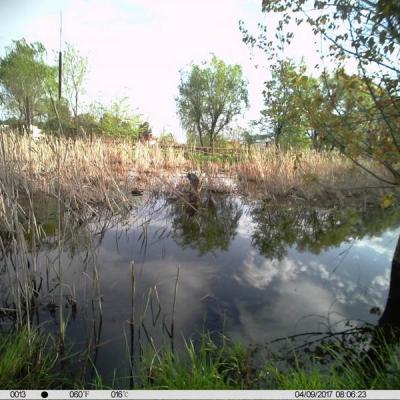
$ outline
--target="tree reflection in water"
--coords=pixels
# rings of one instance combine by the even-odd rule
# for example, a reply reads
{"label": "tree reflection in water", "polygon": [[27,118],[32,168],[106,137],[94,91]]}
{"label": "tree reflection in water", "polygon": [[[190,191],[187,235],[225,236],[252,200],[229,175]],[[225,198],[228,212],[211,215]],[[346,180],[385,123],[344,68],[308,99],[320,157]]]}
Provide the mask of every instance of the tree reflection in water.
{"label": "tree reflection in water", "polygon": [[[307,251],[318,254],[334,247],[339,247],[343,242],[363,239],[368,236],[380,236],[385,230],[398,228],[400,218],[400,209],[395,207],[387,209],[375,208],[341,208],[337,207],[329,209],[304,207],[274,207],[262,203],[249,210],[254,226],[251,236],[252,244],[262,255],[270,259],[283,260],[290,248],[296,247],[298,251]],[[366,324],[359,321],[345,321],[337,326],[329,326],[319,332],[304,332],[288,338],[281,338],[268,343],[268,347],[278,349],[275,355],[289,363],[293,356],[293,363],[297,365],[302,354],[308,360],[311,353],[318,362],[329,362],[333,354],[341,354],[344,360],[353,360],[364,365],[366,370],[375,368],[389,360],[391,345],[398,345],[400,328],[400,237],[392,261],[389,293],[385,309],[377,325]]]}
{"label": "tree reflection in water", "polygon": [[221,196],[202,198],[198,196],[192,196],[188,201],[175,201],[172,205],[171,211],[173,236],[174,240],[183,248],[189,247],[197,250],[200,255],[219,250],[228,251],[230,241],[235,237],[239,220],[242,214],[241,204],[233,198]]}
{"label": "tree reflection in water", "polygon": [[394,208],[384,210],[376,208],[370,209],[341,208],[319,209],[307,207],[299,208],[270,207],[262,204],[252,209],[251,214],[255,226],[252,236],[252,244],[263,255],[269,258],[276,258],[280,260],[286,255],[289,247],[296,246],[298,250],[311,252],[317,254],[329,248],[338,246],[344,242],[354,239],[360,239],[368,235],[379,235],[387,229],[397,227],[400,220],[400,209]]}

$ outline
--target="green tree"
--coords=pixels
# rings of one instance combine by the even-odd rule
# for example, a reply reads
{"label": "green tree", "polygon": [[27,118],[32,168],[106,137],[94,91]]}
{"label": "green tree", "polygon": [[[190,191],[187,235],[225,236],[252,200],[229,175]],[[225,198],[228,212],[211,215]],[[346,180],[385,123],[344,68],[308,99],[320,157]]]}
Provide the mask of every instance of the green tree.
{"label": "green tree", "polygon": [[[243,40],[252,46],[256,46],[264,50],[270,60],[276,56],[276,49],[283,50],[283,43],[290,43],[294,36],[292,21],[299,25],[306,23],[310,25],[315,35],[321,37],[329,45],[329,54],[324,57],[331,57],[335,64],[344,65],[349,58],[357,62],[358,70],[358,81],[352,77],[345,78],[349,84],[352,80],[355,89],[362,93],[363,101],[370,103],[368,107],[362,106],[357,109],[357,116],[348,112],[342,107],[336,107],[332,115],[337,116],[329,121],[335,123],[324,133],[330,136],[329,140],[336,142],[341,141],[341,150],[363,169],[373,173],[362,159],[380,163],[390,172],[391,178],[375,174],[377,178],[395,185],[400,185],[400,57],[400,2],[393,0],[320,0],[314,1],[312,9],[310,3],[303,0],[262,0],[263,12],[274,13],[278,20],[275,36],[278,40],[274,47],[274,39],[270,40],[269,27],[261,26],[260,35],[256,38],[245,29],[242,22],[241,29],[244,35]],[[331,98],[331,103],[336,105],[335,93],[338,88],[331,79],[324,79],[324,93]],[[358,129],[357,135],[343,134],[346,130],[351,133],[361,120],[370,127],[367,141]],[[334,124],[343,130],[341,135],[335,137]],[[349,85],[346,90],[350,92],[354,89]],[[325,71],[322,77],[327,77],[329,73]],[[360,138],[356,144],[355,136]],[[350,96],[344,97],[350,102]]]}
{"label": "green tree", "polygon": [[[79,132],[90,136],[95,135],[101,135],[103,132],[101,122],[103,115],[106,111],[106,107],[98,101],[93,102],[85,107],[85,112],[83,112],[78,115],[79,123]],[[76,125],[72,115],[71,116],[72,126],[75,131]]]}
{"label": "green tree", "polygon": [[80,97],[84,92],[84,85],[88,62],[86,58],[81,55],[79,51],[66,42],[66,48],[63,59],[62,76],[63,86],[65,95],[69,102],[74,119],[76,131],[78,131],[79,125],[79,120],[78,116],[79,112],[79,101]]}
{"label": "green tree", "polygon": [[152,131],[150,125],[148,121],[145,121],[139,124],[138,133],[139,137],[145,139],[145,138],[150,139],[152,135]]}
{"label": "green tree", "polygon": [[100,127],[103,133],[110,136],[121,137],[138,138],[143,127],[142,117],[138,114],[132,111],[127,98],[116,99],[109,108],[101,107]]}
{"label": "green tree", "polygon": [[186,130],[197,133],[201,146],[207,144],[213,147],[217,137],[232,121],[235,116],[241,113],[244,108],[248,106],[247,88],[247,84],[242,75],[242,71],[240,65],[227,65],[221,60],[213,56],[210,62],[199,65],[192,64],[188,70],[181,71],[181,81],[178,88],[179,94],[176,100],[178,112],[183,126]]}
{"label": "green tree", "polygon": [[[265,83],[264,98],[265,108],[262,112],[263,116],[261,123],[272,128],[272,137],[276,143],[293,145],[311,143],[315,149],[330,148],[336,147],[351,157],[374,153],[378,161],[378,149],[385,148],[384,137],[385,127],[381,122],[375,108],[364,78],[357,75],[347,75],[342,67],[331,73],[324,73],[318,78],[307,75],[305,66],[296,67],[291,60],[279,60],[276,65],[272,66],[272,79]],[[372,82],[368,83],[375,93],[379,93],[379,88]],[[381,134],[371,134],[379,131]]]}
{"label": "green tree", "polygon": [[41,43],[37,42],[31,44],[27,43],[25,38],[17,41],[13,41],[12,45],[6,48],[6,54],[4,58],[0,59],[0,89],[1,93],[0,100],[3,106],[24,125],[27,130],[29,130],[33,121],[39,114],[41,109],[40,104],[44,101],[47,96],[49,91],[55,90],[56,84],[56,69],[47,65],[44,60],[46,52],[45,48]]}
{"label": "green tree", "polygon": [[79,115],[79,122],[80,126],[83,130],[83,132],[88,134],[92,136],[94,134],[100,134],[101,132],[101,128],[99,119],[93,114],[89,112],[87,112]]}
{"label": "green tree", "polygon": [[274,140],[277,145],[306,145],[309,141],[307,135],[309,128],[303,105],[303,100],[308,97],[312,87],[310,78],[305,75],[305,66],[301,65],[298,72],[293,61],[285,59],[279,61],[271,67],[271,79],[265,82],[265,88],[263,92],[265,108],[262,111],[261,125],[268,131],[270,131],[270,137]]}
{"label": "green tree", "polygon": [[159,136],[158,141],[159,145],[167,147],[170,146],[178,144],[173,134],[172,133],[164,132]]}
{"label": "green tree", "polygon": [[[356,158],[360,156],[368,157],[391,169],[390,163],[386,163],[389,159],[395,163],[397,155],[393,158],[387,145],[388,133],[386,125],[380,117],[379,112],[375,105],[371,91],[377,96],[384,96],[380,88],[371,80],[361,76],[347,74],[343,68],[339,68],[333,74],[323,73],[320,78],[320,95],[314,99],[312,105],[317,102],[320,106],[319,112],[314,112],[313,119],[314,126],[318,126],[323,135],[325,140],[340,150],[350,158]],[[393,169],[393,177],[396,173]]]}
{"label": "green tree", "polygon": [[299,113],[299,121],[301,121],[301,130],[302,130],[314,149],[318,150],[327,149],[332,149],[334,146],[327,139],[324,128],[320,125],[328,120],[332,115],[330,107],[327,107],[326,97],[323,88],[321,77],[317,78],[307,75],[305,69],[299,72],[293,77],[292,82],[294,86],[296,107]]}
{"label": "green tree", "polygon": [[196,132],[195,130],[188,130],[185,132],[186,138],[186,144],[192,146],[201,146],[200,139],[199,141],[199,136]]}
{"label": "green tree", "polygon": [[[39,126],[47,132],[57,132],[59,128],[61,123],[63,133],[67,134],[71,132],[75,129],[75,125],[73,117],[72,117],[68,101],[64,98],[59,99],[52,99],[46,98],[39,104],[40,113],[42,116]],[[57,108],[57,114],[55,111],[54,106]]]}

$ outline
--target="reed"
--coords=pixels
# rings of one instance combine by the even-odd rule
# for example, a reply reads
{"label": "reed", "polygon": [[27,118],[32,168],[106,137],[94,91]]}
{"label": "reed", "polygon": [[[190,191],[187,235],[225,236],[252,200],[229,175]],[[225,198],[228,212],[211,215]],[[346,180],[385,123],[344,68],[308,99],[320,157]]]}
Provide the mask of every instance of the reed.
{"label": "reed", "polygon": [[[71,139],[49,136],[37,142],[28,137],[14,134],[2,134],[3,157],[0,161],[0,180],[4,180],[11,166],[9,177],[17,188],[28,188],[31,193],[40,192],[56,195],[59,191],[62,199],[70,208],[79,209],[83,207],[104,205],[111,209],[129,205],[131,201],[130,192],[137,189],[169,193],[187,186],[186,173],[192,170],[207,180],[207,189],[228,192],[235,190],[243,194],[251,196],[255,194],[272,197],[293,195],[294,190],[309,198],[315,194],[323,195],[327,188],[336,190],[345,187],[363,186],[371,184],[372,178],[355,167],[352,163],[337,152],[319,152],[311,150],[281,150],[274,147],[265,148],[256,146],[235,150],[233,154],[199,153],[195,148],[149,146],[139,143],[134,144],[130,141],[105,141],[100,138],[89,141],[85,139]],[[60,163],[60,170],[58,175],[58,159]],[[376,170],[378,166],[368,166]]]}
{"label": "reed", "polygon": [[40,192],[57,196],[59,190],[63,201],[68,201],[70,206],[78,208],[85,204],[105,204],[112,207],[114,200],[126,201],[126,197],[120,190],[121,182],[117,181],[124,175],[123,166],[125,165],[123,147],[115,149],[100,144],[100,142],[95,142],[90,145],[85,142],[53,137],[47,137],[44,141],[36,142],[27,136],[11,135],[2,135],[2,139],[4,148],[3,152],[4,156],[0,166],[0,180],[4,179],[6,171],[10,171],[10,177],[18,189],[28,189],[30,193]]}
{"label": "reed", "polygon": [[354,187],[368,185],[372,179],[356,168],[352,162],[337,152],[318,152],[314,150],[298,150],[290,149],[284,151],[273,147],[265,148],[253,147],[236,165],[235,172],[238,178],[239,186],[243,192],[256,191],[272,196],[288,195],[290,191],[295,191],[304,196],[319,194],[327,189],[340,189],[344,187]]}
{"label": "reed", "polygon": [[[108,155],[99,150],[95,142],[94,147],[101,163],[95,164],[95,153],[85,152],[82,143],[51,137],[39,144],[28,137],[1,134],[0,139],[0,240],[1,268],[4,274],[0,282],[2,303],[0,307],[0,312],[5,314],[13,326],[31,331],[33,323],[33,317],[46,302],[57,311],[59,328],[60,350],[63,351],[65,335],[69,317],[65,310],[65,302],[67,298],[74,302],[73,288],[69,287],[65,281],[63,260],[65,251],[65,242],[75,234],[74,230],[77,224],[82,224],[92,212],[93,207],[99,205],[114,209],[125,205],[129,202],[112,175],[104,169]],[[46,208],[46,200],[51,200],[55,210],[54,232],[50,235],[55,256],[51,261],[39,256],[40,246],[45,242],[49,243],[46,233],[38,220],[38,210]],[[95,260],[90,259],[93,263],[93,290],[100,299],[99,277]],[[48,287],[51,276],[55,286],[46,292],[43,283],[46,276]],[[98,182],[98,185],[88,184],[88,179]]]}

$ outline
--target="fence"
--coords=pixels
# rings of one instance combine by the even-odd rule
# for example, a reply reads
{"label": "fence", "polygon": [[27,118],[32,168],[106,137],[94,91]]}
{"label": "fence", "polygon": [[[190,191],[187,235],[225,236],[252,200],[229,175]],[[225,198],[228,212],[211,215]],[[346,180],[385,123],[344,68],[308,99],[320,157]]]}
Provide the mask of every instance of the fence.
{"label": "fence", "polygon": [[248,150],[248,145],[240,145],[233,147],[213,147],[215,148],[209,147],[193,146],[182,144],[176,144],[174,145],[164,145],[160,147],[165,148],[171,148],[183,150],[184,152],[191,153],[195,153],[219,155],[225,155],[223,156],[232,155],[238,155],[242,153],[246,150]]}

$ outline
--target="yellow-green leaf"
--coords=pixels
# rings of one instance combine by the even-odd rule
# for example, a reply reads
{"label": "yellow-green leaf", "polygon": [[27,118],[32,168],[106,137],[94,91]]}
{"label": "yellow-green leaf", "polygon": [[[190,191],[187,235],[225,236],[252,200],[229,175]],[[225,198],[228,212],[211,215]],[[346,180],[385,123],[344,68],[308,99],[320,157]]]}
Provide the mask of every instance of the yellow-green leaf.
{"label": "yellow-green leaf", "polygon": [[385,209],[389,207],[393,204],[393,196],[389,194],[386,194],[381,197],[381,199],[380,204],[381,208]]}

